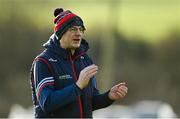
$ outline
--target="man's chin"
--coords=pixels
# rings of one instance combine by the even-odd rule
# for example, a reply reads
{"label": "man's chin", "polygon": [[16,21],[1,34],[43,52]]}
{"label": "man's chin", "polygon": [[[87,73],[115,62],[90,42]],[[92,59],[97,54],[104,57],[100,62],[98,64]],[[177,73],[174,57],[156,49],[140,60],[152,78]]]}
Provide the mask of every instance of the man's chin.
{"label": "man's chin", "polygon": [[75,49],[79,48],[80,46],[80,44],[74,44],[73,47]]}

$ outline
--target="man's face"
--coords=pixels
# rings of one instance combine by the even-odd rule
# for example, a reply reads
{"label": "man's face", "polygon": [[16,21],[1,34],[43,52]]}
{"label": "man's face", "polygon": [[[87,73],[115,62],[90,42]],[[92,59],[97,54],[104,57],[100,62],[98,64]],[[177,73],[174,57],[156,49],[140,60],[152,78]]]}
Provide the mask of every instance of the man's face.
{"label": "man's face", "polygon": [[60,41],[60,43],[63,48],[70,49],[74,49],[79,48],[81,43],[82,37],[84,33],[84,29],[80,26],[74,26],[72,27],[67,30],[67,32],[65,32]]}

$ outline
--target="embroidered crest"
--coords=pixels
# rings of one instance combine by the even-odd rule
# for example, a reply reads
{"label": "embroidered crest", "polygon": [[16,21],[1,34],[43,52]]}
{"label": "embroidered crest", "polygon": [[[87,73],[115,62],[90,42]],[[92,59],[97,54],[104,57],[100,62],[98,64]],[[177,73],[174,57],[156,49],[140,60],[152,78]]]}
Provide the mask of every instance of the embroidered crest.
{"label": "embroidered crest", "polygon": [[59,76],[59,79],[68,79],[72,78],[71,75],[63,75]]}

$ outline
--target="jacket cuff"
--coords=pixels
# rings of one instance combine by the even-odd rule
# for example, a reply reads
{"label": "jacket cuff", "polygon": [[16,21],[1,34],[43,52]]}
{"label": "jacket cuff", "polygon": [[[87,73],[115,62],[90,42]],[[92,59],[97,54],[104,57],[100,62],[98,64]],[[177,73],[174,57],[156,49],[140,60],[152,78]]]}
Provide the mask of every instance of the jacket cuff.
{"label": "jacket cuff", "polygon": [[77,95],[81,95],[82,93],[82,89],[81,89],[75,84],[73,84],[75,88]]}
{"label": "jacket cuff", "polygon": [[111,100],[108,95],[109,95],[110,90],[104,93],[104,98],[106,102],[110,105],[116,100]]}

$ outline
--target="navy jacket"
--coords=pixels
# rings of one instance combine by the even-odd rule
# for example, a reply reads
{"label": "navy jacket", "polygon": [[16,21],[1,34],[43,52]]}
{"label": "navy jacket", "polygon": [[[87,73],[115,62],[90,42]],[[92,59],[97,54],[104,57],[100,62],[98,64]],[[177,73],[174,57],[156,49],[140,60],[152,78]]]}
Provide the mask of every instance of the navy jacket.
{"label": "navy jacket", "polygon": [[31,69],[31,81],[32,95],[33,101],[35,108],[35,117],[64,117],[73,118],[71,117],[81,118],[85,117],[92,118],[92,111],[98,109],[106,107],[112,104],[114,102],[108,98],[108,92],[101,94],[99,92],[96,85],[96,81],[95,77],[91,78],[89,83],[87,87],[81,90],[76,84],[79,75],[81,70],[90,65],[94,63],[92,61],[86,53],[87,50],[89,49],[88,44],[85,40],[82,40],[80,48],[78,48],[73,56],[71,55],[70,51],[64,49],[60,47],[59,43],[54,35],[52,35],[47,43],[44,44],[45,50],[39,55],[35,59]]}

